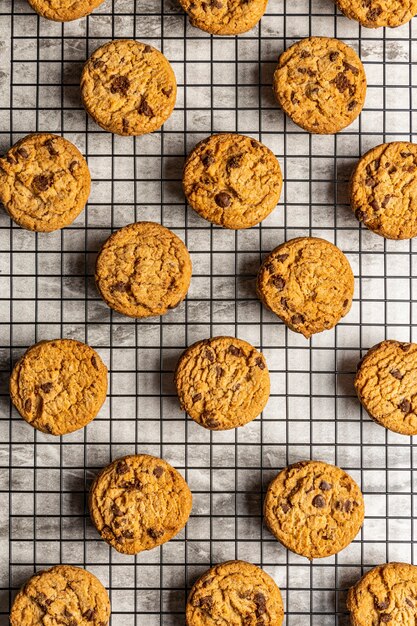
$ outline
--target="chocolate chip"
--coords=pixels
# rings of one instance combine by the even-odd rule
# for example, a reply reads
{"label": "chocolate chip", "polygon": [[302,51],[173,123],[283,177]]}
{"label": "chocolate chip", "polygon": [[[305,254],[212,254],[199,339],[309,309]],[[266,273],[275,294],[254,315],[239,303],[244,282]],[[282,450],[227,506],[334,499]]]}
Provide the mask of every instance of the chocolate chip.
{"label": "chocolate chip", "polygon": [[148,44],[144,46],[143,52],[146,54],[150,53],[152,51],[152,47]]}
{"label": "chocolate chip", "polygon": [[399,345],[399,346],[402,351],[407,352],[411,349],[411,344],[409,343],[403,343]]}
{"label": "chocolate chip", "polygon": [[170,88],[162,88],[162,93],[168,98],[172,95],[173,89],[173,87],[168,87]]}
{"label": "chocolate chip", "polygon": [[41,174],[34,177],[33,182],[34,187],[39,191],[45,191],[51,186],[53,181],[54,176],[52,173],[48,175]]}
{"label": "chocolate chip", "polygon": [[251,145],[253,148],[257,148],[259,147],[259,143],[256,141],[252,139],[251,141]]}
{"label": "chocolate chip", "polygon": [[201,159],[201,161],[205,167],[207,167],[215,162],[215,161],[212,150],[208,150],[200,157]]}
{"label": "chocolate chip", "polygon": [[411,152],[404,152],[404,151],[400,153],[401,157],[406,158],[413,155],[412,154]]}
{"label": "chocolate chip", "polygon": [[73,616],[73,614],[69,611],[67,607],[65,607],[63,613],[64,616],[68,618],[72,618]]}
{"label": "chocolate chip", "polygon": [[344,93],[345,90],[349,88],[350,84],[349,80],[344,72],[339,72],[333,80],[332,82],[333,82],[340,93]]}
{"label": "chocolate chip", "polygon": [[219,421],[211,417],[203,418],[203,414],[201,417],[207,426],[208,427],[213,429],[219,426]]}
{"label": "chocolate chip", "polygon": [[409,606],[414,608],[414,603],[410,600],[412,599],[406,598],[405,597],[405,601]]}
{"label": "chocolate chip", "polygon": [[224,373],[223,369],[220,366],[216,366],[216,375],[218,378],[222,377]]}
{"label": "chocolate chip", "polygon": [[143,486],[141,481],[137,478],[134,479],[134,480],[130,482],[126,482],[121,485],[123,487],[128,491],[132,491],[136,489],[141,490]]}
{"label": "chocolate chip", "polygon": [[116,467],[116,473],[120,475],[122,475],[128,472],[129,471],[129,467],[127,463],[124,461],[122,461],[118,463]]}
{"label": "chocolate chip", "polygon": [[122,517],[124,514],[122,510],[115,504],[113,504],[111,508],[111,510],[116,517]]}
{"label": "chocolate chip", "polygon": [[348,305],[349,304],[349,300],[347,299],[345,299],[343,303],[343,308],[346,308]]}
{"label": "chocolate chip", "polygon": [[389,202],[394,196],[391,194],[386,194],[381,204],[383,208],[386,208]]}
{"label": "chocolate chip", "polygon": [[159,530],[150,528],[150,529],[147,530],[148,535],[152,538],[155,539],[157,539],[164,535],[164,530]]}
{"label": "chocolate chip", "polygon": [[334,62],[339,56],[339,52],[336,51],[334,51],[329,54],[330,61]]}
{"label": "chocolate chip", "polygon": [[153,117],[154,115],[152,108],[149,105],[145,97],[143,95],[141,101],[141,102],[137,109],[139,113],[148,117]]}
{"label": "chocolate chip", "polygon": [[240,155],[236,155],[228,159],[227,164],[227,169],[235,169],[240,167],[243,155],[241,153]]}
{"label": "chocolate chip", "polygon": [[386,623],[392,620],[392,618],[391,614],[386,613],[382,613],[379,617],[381,622]]}
{"label": "chocolate chip", "polygon": [[314,507],[319,508],[323,508],[326,506],[326,502],[323,496],[319,495],[316,495],[313,499],[312,504]]}
{"label": "chocolate chip", "polygon": [[208,349],[207,348],[204,352],[203,357],[204,358],[208,359],[211,363],[213,363],[215,359],[215,357],[212,351]]}
{"label": "chocolate chip", "polygon": [[283,503],[281,506],[281,508],[284,514],[286,514],[291,508],[291,506],[287,503]]}
{"label": "chocolate chip", "polygon": [[44,144],[48,151],[51,156],[56,156],[60,153],[54,148],[54,140],[52,139],[48,139]]}
{"label": "chocolate chip", "polygon": [[276,255],[275,259],[279,262],[284,262],[289,256],[289,254],[278,254],[280,255]]}
{"label": "chocolate chip", "polygon": [[199,393],[194,396],[193,396],[192,400],[194,404],[195,403],[201,400],[202,399],[202,395],[203,394]]}
{"label": "chocolate chip", "polygon": [[30,412],[32,407],[32,402],[30,398],[29,398],[25,401],[24,405],[24,409],[26,412]]}
{"label": "chocolate chip", "polygon": [[53,384],[50,382],[46,383],[45,383],[41,385],[40,386],[41,390],[45,392],[45,393],[49,393],[52,389],[53,388]]}
{"label": "chocolate chip", "polygon": [[359,103],[355,100],[352,100],[348,105],[348,110],[351,111],[356,108],[356,107],[358,104]]}
{"label": "chocolate chip", "polygon": [[262,370],[266,369],[265,368],[265,364],[262,358],[260,357],[258,357],[255,362],[258,367]]}
{"label": "chocolate chip", "polygon": [[70,163],[69,168],[70,173],[73,174],[76,168],[79,164],[79,162],[75,160]]}
{"label": "chocolate chip", "polygon": [[410,413],[412,408],[410,401],[407,399],[403,399],[399,405],[399,407],[398,407],[401,411],[402,412],[406,414]]}
{"label": "chocolate chip", "polygon": [[369,203],[372,208],[376,211],[378,212],[380,209],[380,207],[376,200],[374,200]]}
{"label": "chocolate chip", "polygon": [[6,161],[10,164],[16,164],[17,162],[17,161],[11,154],[7,154],[9,155],[6,155]]}
{"label": "chocolate chip", "polygon": [[355,76],[359,75],[359,69],[345,61],[343,61],[343,66],[344,66],[346,70],[351,71]]}
{"label": "chocolate chip", "polygon": [[377,181],[371,177],[368,177],[365,181],[365,185],[372,188],[376,186],[377,185]]}
{"label": "chocolate chip", "polygon": [[233,345],[232,345],[228,348],[228,352],[234,356],[238,357],[242,356],[242,350],[239,348]]}
{"label": "chocolate chip", "polygon": [[223,3],[218,0],[212,0],[212,6],[219,9],[223,8]]}
{"label": "chocolate chip", "polygon": [[394,369],[390,371],[390,374],[395,378],[399,380],[403,380],[402,379],[404,375],[397,369]]}
{"label": "chocolate chip", "polygon": [[93,61],[93,65],[94,69],[103,69],[107,66],[106,65],[101,59],[96,59]]}
{"label": "chocolate chip", "polygon": [[164,472],[164,468],[160,466],[157,466],[153,471],[153,473],[156,478],[160,478],[163,474]]}
{"label": "chocolate chip", "polygon": [[365,221],[367,217],[367,214],[363,211],[359,209],[358,208],[355,212],[355,216],[358,220],[359,221]]}
{"label": "chocolate chip", "polygon": [[257,606],[256,611],[256,616],[258,617],[263,614],[266,613],[266,599],[263,593],[257,592],[254,596],[254,601]]}
{"label": "chocolate chip", "polygon": [[212,596],[205,596],[200,598],[198,602],[198,606],[204,610],[210,610],[213,606],[214,602]]}
{"label": "chocolate chip", "polygon": [[123,292],[127,292],[128,290],[128,284],[120,281],[112,285],[111,290],[114,291]]}
{"label": "chocolate chip", "polygon": [[290,308],[288,306],[288,299],[283,297],[282,296],[280,303],[281,301],[281,305],[286,309]]}
{"label": "chocolate chip", "polygon": [[91,357],[91,362],[94,368],[97,370],[99,369],[96,357],[94,356]]}
{"label": "chocolate chip", "polygon": [[376,20],[382,12],[382,8],[380,7],[375,7],[371,9],[370,9],[367,14],[367,18],[371,21],[376,21]]}
{"label": "chocolate chip", "polygon": [[121,533],[124,538],[129,539],[133,539],[134,535],[135,534],[131,531],[129,530],[125,530]]}
{"label": "chocolate chip", "polygon": [[214,199],[217,205],[222,208],[226,208],[230,206],[232,197],[231,199],[231,195],[225,192],[221,192],[216,195]]}
{"label": "chocolate chip", "polygon": [[122,122],[122,131],[126,133],[129,131],[129,122],[127,118],[123,117]]}
{"label": "chocolate chip", "polygon": [[92,609],[88,609],[81,615],[88,621],[93,621],[95,615],[95,611]]}
{"label": "chocolate chip", "polygon": [[130,84],[129,79],[125,76],[119,75],[113,76],[113,79],[110,88],[111,94],[115,94],[119,93],[126,97]]}
{"label": "chocolate chip", "polygon": [[385,600],[379,601],[376,598],[375,601],[375,607],[379,610],[383,610],[389,607],[389,601],[387,597]]}
{"label": "chocolate chip", "polygon": [[328,491],[332,489],[332,485],[326,481],[324,480],[323,479],[320,483],[319,488],[323,491]]}
{"label": "chocolate chip", "polygon": [[344,507],[343,507],[345,512],[348,513],[352,510],[352,502],[349,500],[348,500],[344,503]]}
{"label": "chocolate chip", "polygon": [[300,314],[296,314],[292,316],[292,320],[291,320],[294,325],[301,324],[305,322],[304,317]]}
{"label": "chocolate chip", "polygon": [[284,289],[286,282],[284,278],[282,276],[274,275],[273,277],[272,275],[270,281],[271,279],[272,284],[276,287],[278,291],[282,291]]}
{"label": "chocolate chip", "polygon": [[21,147],[16,150],[16,153],[23,158],[26,159],[29,157],[29,154],[25,148]]}

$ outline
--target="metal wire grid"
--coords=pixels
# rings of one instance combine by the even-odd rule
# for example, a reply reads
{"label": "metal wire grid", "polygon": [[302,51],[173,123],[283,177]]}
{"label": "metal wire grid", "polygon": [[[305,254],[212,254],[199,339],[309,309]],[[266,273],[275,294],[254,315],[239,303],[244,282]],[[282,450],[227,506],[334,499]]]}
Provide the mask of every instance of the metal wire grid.
{"label": "metal wire grid", "polygon": [[[40,236],[14,227],[4,213],[0,217],[0,365],[1,369],[0,460],[0,626],[8,623],[7,613],[16,590],[35,570],[61,562],[88,567],[109,588],[112,604],[112,626],[176,626],[182,624],[187,589],[210,564],[235,557],[256,562],[274,577],[284,593],[287,626],[325,626],[346,624],[345,591],[368,567],[389,560],[414,561],[414,447],[411,439],[384,431],[362,413],[352,389],[353,371],[362,351],[385,337],[415,341],[415,242],[388,242],[359,227],[347,204],[346,183],[355,160],[369,147],[395,139],[415,140],[415,22],[392,31],[367,31],[338,14],[330,0],[270,0],[268,11],[257,30],[238,37],[214,38],[190,27],[175,0],[107,0],[90,18],[62,26],[36,17],[24,0],[3,0],[0,6],[0,135],[2,152],[22,136],[35,130],[62,133],[85,152],[94,178],[89,207],[69,229]],[[133,451],[162,455],[185,475],[194,494],[193,514],[183,534],[162,547],[134,558],[117,554],[97,538],[86,513],[86,490],[96,472],[113,458]],[[363,487],[367,510],[365,526],[353,544],[338,556],[311,563],[284,550],[262,525],[262,498],[269,480],[283,465],[305,458],[319,458],[346,468]],[[198,140],[217,131],[237,131],[255,136],[272,148],[282,162],[285,184],[280,206],[261,226],[237,233],[210,226],[185,205],[180,183],[183,158]],[[118,37],[132,37],[158,46],[172,62],[180,85],[177,109],[162,131],[139,139],[121,138],[104,133],[87,118],[79,102],[78,83],[82,62],[100,43]],[[25,348],[38,340],[62,336],[80,339],[97,348],[110,369],[109,398],[99,416],[86,429],[59,439],[33,431],[11,408],[7,391],[9,369]],[[93,283],[93,265],[99,245],[113,230],[139,219],[152,219],[174,229],[189,246],[195,268],[187,302],[163,318],[136,323],[109,310],[99,298]],[[262,256],[282,241],[301,234],[320,235],[336,243],[347,253],[357,279],[353,309],[337,328],[307,341],[291,332],[259,305],[253,285]],[[358,49],[367,71],[369,87],[366,107],[358,123],[335,137],[311,136],[295,127],[277,108],[270,93],[271,76],[279,52],[296,39],[311,34],[337,35]],[[180,413],[171,379],[178,355],[191,342],[215,334],[234,334],[263,349],[271,371],[272,397],[261,418],[237,431],[210,434]]]}

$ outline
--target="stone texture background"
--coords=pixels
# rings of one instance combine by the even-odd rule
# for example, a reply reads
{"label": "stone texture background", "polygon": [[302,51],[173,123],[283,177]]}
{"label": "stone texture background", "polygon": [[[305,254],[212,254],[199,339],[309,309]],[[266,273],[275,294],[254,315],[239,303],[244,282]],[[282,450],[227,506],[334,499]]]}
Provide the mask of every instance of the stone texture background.
{"label": "stone texture background", "polygon": [[[13,226],[2,210],[0,216],[0,626],[6,626],[9,604],[21,583],[36,570],[62,561],[88,567],[110,588],[113,609],[112,626],[182,626],[186,589],[211,563],[240,557],[262,565],[283,588],[288,626],[345,626],[345,590],[367,568],[387,560],[414,561],[414,447],[411,439],[385,431],[361,412],[351,383],[360,353],[385,337],[416,341],[416,242],[389,242],[359,227],[347,204],[346,184],[358,155],[382,141],[416,138],[416,22],[392,31],[362,29],[336,12],[332,0],[272,0],[259,28],[238,38],[213,38],[190,27],[175,0],[106,0],[90,18],[63,25],[38,18],[24,0],[2,0],[0,6],[0,151],[4,151],[22,135],[36,130],[63,133],[86,154],[94,179],[89,206],[70,228],[50,235],[30,233]],[[162,455],[185,475],[194,493],[194,511],[185,532],[162,548],[132,558],[117,554],[99,541],[86,513],[86,489],[99,468],[119,455],[137,451]],[[364,529],[353,544],[339,555],[313,564],[284,550],[261,524],[262,496],[271,477],[285,464],[306,458],[321,459],[341,465],[362,485],[368,510]],[[235,233],[210,226],[185,205],[180,180],[185,155],[198,140],[215,131],[237,131],[255,136],[274,150],[281,162],[286,183],[279,206],[260,227]],[[9,369],[27,346],[43,338],[75,337],[97,348],[111,371],[109,397],[98,418],[85,429],[60,440],[34,432],[10,407],[7,391]],[[83,61],[100,44],[114,37],[134,37],[160,47],[174,65],[179,85],[178,106],[161,133],[135,139],[111,136],[88,120],[80,104],[78,82]],[[194,273],[187,302],[164,317],[139,323],[111,312],[99,298],[92,279],[95,256],[102,241],[115,229],[140,218],[160,221],[184,238],[192,254]],[[336,329],[308,341],[284,328],[255,298],[255,274],[264,255],[283,240],[308,233],[335,241],[347,254],[357,277],[353,309]],[[296,38],[310,35],[336,35],[356,47],[364,61],[369,83],[366,107],[359,121],[336,137],[309,136],[286,119],[273,100],[270,84],[277,55]],[[271,370],[272,396],[261,418],[237,431],[210,434],[180,412],[171,379],[176,360],[187,343],[219,333],[237,335],[263,349]]]}

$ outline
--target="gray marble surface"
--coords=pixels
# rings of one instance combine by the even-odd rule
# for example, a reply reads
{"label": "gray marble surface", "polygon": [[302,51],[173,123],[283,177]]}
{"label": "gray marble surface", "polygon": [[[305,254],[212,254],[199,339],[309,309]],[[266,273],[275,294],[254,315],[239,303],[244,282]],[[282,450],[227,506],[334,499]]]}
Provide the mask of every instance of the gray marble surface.
{"label": "gray marble surface", "polygon": [[[0,216],[0,626],[6,626],[9,604],[20,584],[35,570],[63,561],[90,568],[109,588],[113,609],[112,626],[178,626],[184,623],[183,611],[187,587],[212,563],[237,558],[252,560],[272,575],[283,590],[288,626],[346,625],[345,590],[366,568],[388,560],[414,561],[414,449],[412,439],[384,431],[361,412],[351,382],[360,353],[385,337],[416,341],[416,242],[389,242],[359,227],[347,204],[347,181],[359,154],[383,141],[416,139],[415,42],[417,22],[391,31],[362,29],[336,12],[332,0],[271,0],[260,27],[239,38],[213,38],[189,26],[176,0],[106,0],[90,18],[63,25],[37,18],[25,0],[2,0],[0,6],[0,150],[4,151],[20,137],[35,130],[62,133],[85,153],[94,178],[88,209],[67,230],[46,235],[26,232],[12,225],[2,210]],[[136,451],[162,455],[185,475],[194,494],[193,513],[185,530],[162,548],[132,558],[120,555],[99,541],[86,513],[86,490],[99,468],[117,456]],[[309,457],[342,465],[363,486],[368,518],[355,542],[338,556],[313,563],[283,550],[262,524],[262,498],[269,480],[285,464]],[[235,233],[210,226],[185,205],[181,189],[181,171],[185,156],[197,140],[217,131],[238,131],[259,138],[278,155],[286,179],[280,206],[259,227]],[[161,48],[173,64],[179,84],[178,104],[162,132],[136,139],[115,137],[100,130],[85,114],[80,103],[78,84],[82,63],[97,46],[114,37],[133,37]],[[85,340],[98,350],[111,371],[109,396],[97,419],[83,430],[59,439],[33,431],[10,407],[7,390],[10,367],[28,346],[38,340],[63,336]],[[92,276],[97,249],[112,230],[138,219],[156,220],[175,230],[190,248],[194,269],[188,300],[163,318],[137,322],[111,312],[97,295]],[[346,253],[357,277],[353,309],[338,327],[308,341],[287,329],[255,299],[255,274],[264,255],[283,240],[302,234],[319,235],[338,244]],[[365,65],[369,86],[365,109],[357,122],[336,137],[309,136],[286,119],[273,100],[270,84],[278,54],[296,38],[310,35],[336,35],[356,47]],[[182,349],[193,341],[219,333],[239,336],[262,348],[271,370],[272,396],[261,418],[236,431],[210,434],[180,412],[172,381],[173,368]]]}

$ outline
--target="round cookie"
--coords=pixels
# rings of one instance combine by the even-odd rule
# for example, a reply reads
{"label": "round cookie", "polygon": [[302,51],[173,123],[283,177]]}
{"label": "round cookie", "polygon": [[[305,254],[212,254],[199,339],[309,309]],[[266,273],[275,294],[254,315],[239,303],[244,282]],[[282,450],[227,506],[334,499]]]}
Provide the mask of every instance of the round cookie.
{"label": "round cookie", "polygon": [[112,234],[102,247],[97,258],[95,278],[97,286],[102,297],[110,307],[120,313],[131,317],[140,318],[163,315],[180,304],[187,294],[191,278],[192,268],[190,256],[184,243],[172,232],[159,224],[151,222],[139,222],[124,227]]}
{"label": "round cookie", "polygon": [[248,228],[257,224],[267,217],[278,203],[282,186],[282,175],[278,161],[272,151],[261,143],[243,135],[231,134],[216,134],[200,142],[189,155],[185,164],[183,175],[183,187],[188,202],[204,219],[224,227],[234,229]]}
{"label": "round cookie", "polygon": [[226,624],[230,626],[281,626],[284,618],[283,602],[279,588],[274,581],[265,571],[250,563],[243,561],[229,561],[214,566],[199,578],[193,586],[188,598],[186,608],[186,626],[215,626],[219,624]]}
{"label": "round cookie", "polygon": [[182,7],[187,13],[192,25],[204,31],[217,35],[236,35],[249,31],[260,21],[266,10],[268,0],[179,0]]}
{"label": "round cookie", "polygon": [[187,484],[178,471],[162,459],[143,454],[137,454],[118,459],[102,470],[93,483],[90,491],[89,504],[90,512],[93,523],[104,540],[119,552],[132,555],[145,550],[149,550],[170,540],[185,526],[192,508],[192,495]]}
{"label": "round cookie", "polygon": [[47,570],[41,571],[31,577],[17,595],[11,608],[10,617],[11,626],[40,626],[56,624],[71,626],[107,626],[110,618],[110,601],[106,590],[99,580],[91,573],[83,569],[68,565],[58,565]]}
{"label": "round cookie", "polygon": [[275,95],[284,112],[300,127],[312,133],[327,134],[334,134],[351,124],[359,115],[364,105],[366,93],[366,77],[364,68],[356,52],[341,40],[324,37],[311,37],[298,41],[281,54],[274,76],[273,87]]}
{"label": "round cookie", "polygon": [[309,559],[328,557],[341,551],[351,543],[361,528],[364,518],[364,503],[362,494],[357,484],[348,474],[338,467],[319,461],[303,461],[283,469],[269,485],[264,504],[264,514],[266,523],[272,533],[286,548]]}
{"label": "round cookie", "polygon": [[350,186],[350,195],[351,205],[357,219],[374,232],[386,238],[398,240],[411,238],[417,236],[417,144],[405,142],[393,142],[377,146],[366,153],[360,160],[352,176]]}
{"label": "round cookie", "polygon": [[42,341],[30,347],[14,367],[10,381],[10,390],[11,400],[22,417],[35,428],[43,432],[55,435],[64,435],[84,427],[95,418],[105,400],[107,391],[107,369],[97,352],[87,345],[71,339],[59,339],[50,341]]}
{"label": "round cookie", "polygon": [[371,348],[359,364],[354,384],[356,392],[360,401],[372,419],[386,428],[398,433],[408,435],[417,435],[417,344],[411,343],[405,343],[393,340],[386,340]]}
{"label": "round cookie", "polygon": [[41,16],[54,21],[66,22],[78,19],[88,15],[104,1],[102,0],[28,0],[29,3],[34,10]]}
{"label": "round cookie", "polygon": [[256,418],[263,410],[269,398],[270,388],[270,379],[264,356],[248,343],[239,339],[221,336],[197,342],[185,350],[178,362],[175,374],[175,382],[181,407],[200,425],[212,430],[226,430],[242,426]]}
{"label": "round cookie", "polygon": [[39,133],[26,136],[12,147],[0,161],[0,201],[10,216],[18,225],[31,231],[50,232],[64,227],[72,223],[85,207],[90,193],[91,178],[87,163],[77,148],[65,138],[49,133]]}
{"label": "round cookie", "polygon": [[114,40],[97,49],[86,62],[81,77],[81,94],[84,107],[97,124],[107,131],[121,135],[130,136],[150,133],[160,128],[170,116],[175,106],[177,90],[175,74],[169,62],[160,51],[147,44],[132,40]]}
{"label": "round cookie", "polygon": [[369,28],[386,27],[396,27],[404,24],[411,20],[417,13],[417,0],[336,0],[336,3],[340,10],[349,18],[357,21],[362,25]]}
{"label": "round cookie", "polygon": [[354,288],[354,277],[349,263],[345,255],[335,246],[326,240],[310,237],[302,237],[290,240],[275,248],[264,261],[258,273],[257,288],[258,296],[268,308],[281,318],[284,323],[292,330],[301,333],[307,338],[316,333],[333,328],[349,311],[351,307]]}
{"label": "round cookie", "polygon": [[392,562],[376,566],[370,570],[360,579],[356,585],[349,589],[347,597],[347,607],[350,613],[351,626],[371,626],[387,623],[391,626],[411,626],[416,623],[417,615],[417,567],[407,563]]}

